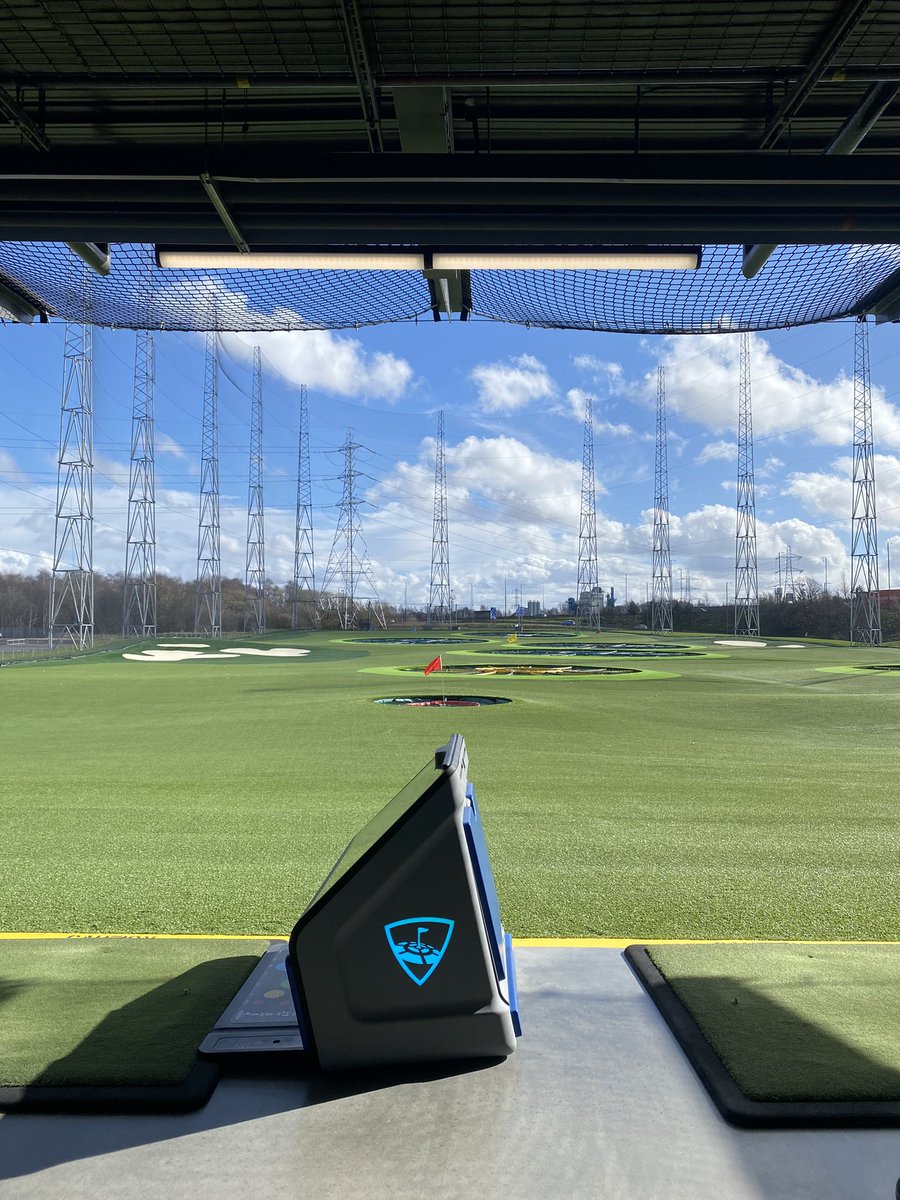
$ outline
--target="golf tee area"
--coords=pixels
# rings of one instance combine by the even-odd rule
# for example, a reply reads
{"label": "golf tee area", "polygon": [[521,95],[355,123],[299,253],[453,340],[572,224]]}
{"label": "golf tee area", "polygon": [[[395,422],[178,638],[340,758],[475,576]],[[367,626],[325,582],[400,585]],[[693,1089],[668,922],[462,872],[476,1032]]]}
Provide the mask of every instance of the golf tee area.
{"label": "golf tee area", "polygon": [[[0,931],[7,933],[286,935],[349,839],[455,731],[466,739],[506,928],[518,939],[599,939],[609,944],[663,941],[896,942],[900,925],[898,893],[897,751],[899,728],[900,648],[691,636],[556,634],[507,641],[506,632],[474,635],[418,631],[403,640],[348,632],[280,633],[206,644],[174,637],[71,659],[19,662],[0,672],[5,767],[0,805]],[[481,707],[375,703],[389,697],[448,695],[504,696],[512,702]],[[559,673],[566,666],[624,668],[610,673]],[[423,669],[439,653],[444,669],[424,676]]]}

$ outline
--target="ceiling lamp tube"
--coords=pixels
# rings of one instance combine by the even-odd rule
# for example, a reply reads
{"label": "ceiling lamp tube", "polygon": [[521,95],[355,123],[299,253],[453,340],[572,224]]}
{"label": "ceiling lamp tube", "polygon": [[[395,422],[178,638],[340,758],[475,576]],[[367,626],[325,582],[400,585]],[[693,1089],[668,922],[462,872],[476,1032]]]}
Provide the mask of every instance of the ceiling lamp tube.
{"label": "ceiling lamp tube", "polygon": [[682,246],[590,248],[567,249],[563,247],[509,248],[493,251],[462,249],[434,251],[383,248],[329,248],[241,253],[235,250],[197,247],[159,246],[156,250],[159,267],[169,269],[287,270],[542,270],[694,270],[700,266],[701,247]]}
{"label": "ceiling lamp tube", "polygon": [[420,251],[336,250],[327,249],[292,252],[257,252],[241,253],[237,251],[157,247],[157,262],[161,268],[212,270],[222,269],[235,270],[424,270],[424,254]]}
{"label": "ceiling lamp tube", "polygon": [[700,266],[700,247],[627,247],[620,249],[589,249],[569,250],[556,248],[488,251],[435,251],[432,256],[433,269],[494,270],[693,270]]}

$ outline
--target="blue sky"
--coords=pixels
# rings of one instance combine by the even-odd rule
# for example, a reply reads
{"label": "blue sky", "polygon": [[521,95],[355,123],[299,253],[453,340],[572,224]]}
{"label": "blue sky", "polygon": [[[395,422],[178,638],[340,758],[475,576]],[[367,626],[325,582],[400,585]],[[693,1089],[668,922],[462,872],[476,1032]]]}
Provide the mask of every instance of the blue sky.
{"label": "blue sky", "polygon": [[[288,580],[292,570],[299,385],[308,385],[317,576],[323,573],[336,523],[342,461],[337,451],[350,427],[358,444],[363,526],[378,592],[385,602],[423,604],[427,598],[431,555],[434,441],[438,409],[445,412],[452,587],[458,604],[502,603],[504,594],[556,605],[575,591],[581,475],[583,397],[594,397],[600,583],[623,598],[643,599],[650,575],[657,364],[666,365],[669,418],[669,479],[673,576],[676,599],[689,572],[693,600],[721,601],[733,586],[739,335],[651,337],[539,330],[474,321],[394,325],[354,331],[222,336],[220,406],[223,574],[244,575],[248,476],[251,345],[261,344],[264,364],[266,549],[268,574],[276,583]],[[837,588],[849,574],[853,324],[849,322],[753,336],[753,395],[760,588],[773,587],[776,555],[790,547],[808,576]],[[47,326],[0,325],[0,568],[32,572],[51,566],[64,326]],[[190,579],[196,566],[203,338],[192,334],[157,334],[157,568]],[[95,333],[95,566],[106,573],[123,570],[135,335],[99,328]],[[887,585],[886,543],[900,578],[900,331],[870,326],[882,587]]]}

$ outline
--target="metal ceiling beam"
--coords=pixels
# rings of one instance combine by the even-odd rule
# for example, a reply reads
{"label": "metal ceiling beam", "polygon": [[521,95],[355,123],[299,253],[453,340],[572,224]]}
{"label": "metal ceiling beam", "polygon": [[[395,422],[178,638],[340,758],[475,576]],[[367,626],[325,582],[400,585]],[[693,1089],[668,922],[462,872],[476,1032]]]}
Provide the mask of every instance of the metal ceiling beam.
{"label": "metal ceiling beam", "polygon": [[785,99],[764,131],[759,143],[759,150],[771,150],[776,143],[782,131],[810,93],[821,80],[829,64],[874,0],[845,0],[839,7],[838,15],[797,84]]}
{"label": "metal ceiling beam", "polygon": [[249,253],[249,247],[233,218],[219,191],[215,181],[208,172],[202,172],[199,177],[202,186],[212,204],[232,242],[241,253]]}
{"label": "metal ceiling beam", "polygon": [[46,151],[50,150],[50,144],[43,131],[36,125],[17,101],[4,88],[0,87],[0,112],[36,150]]}
{"label": "metal ceiling beam", "polygon": [[371,150],[376,153],[384,150],[378,91],[369,60],[364,31],[357,0],[339,0],[338,7],[351,64],[367,128]]}
{"label": "metal ceiling beam", "polygon": [[[426,86],[465,88],[596,88],[653,85],[691,88],[737,84],[788,85],[809,69],[802,64],[766,68],[738,67],[583,70],[559,71],[425,72],[395,73],[372,76],[373,85],[379,88]],[[0,86],[13,89],[20,87],[63,91],[88,87],[92,93],[137,88],[207,88],[245,90],[246,83],[252,88],[279,89],[296,96],[298,89],[328,92],[357,89],[359,83],[352,73],[323,75],[319,70],[307,72],[259,72],[241,76],[240,86],[235,74],[223,74],[219,69],[206,72],[134,72],[100,75],[85,73],[0,73]],[[880,66],[849,66],[841,69],[840,85],[860,86],[885,81],[900,81],[900,64],[891,63]]]}
{"label": "metal ceiling beam", "polygon": [[[856,110],[849,116],[836,136],[825,150],[825,155],[849,155],[855,151],[896,96],[899,87],[892,83],[874,84]],[[753,279],[777,247],[777,244],[757,244],[746,246],[741,270],[745,278]]]}
{"label": "metal ceiling beam", "polygon": [[[236,229],[247,246],[387,240],[431,244],[470,242],[574,242],[693,243],[898,241],[896,216],[900,195],[900,155],[790,156],[773,154],[509,155],[297,155],[295,146],[239,147],[210,150],[210,175]],[[24,149],[5,155],[0,172],[0,237],[10,240],[152,241],[222,244],[222,225],[197,185],[197,149],[174,147],[155,157],[140,149],[97,150],[86,171],[83,151],[73,147],[36,157]]]}

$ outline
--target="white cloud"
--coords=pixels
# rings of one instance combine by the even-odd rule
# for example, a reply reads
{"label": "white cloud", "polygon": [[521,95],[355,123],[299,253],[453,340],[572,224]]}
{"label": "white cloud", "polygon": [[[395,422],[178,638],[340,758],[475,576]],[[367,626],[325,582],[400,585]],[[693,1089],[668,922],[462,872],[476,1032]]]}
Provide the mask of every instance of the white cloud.
{"label": "white cloud", "polygon": [[[831,462],[832,471],[796,472],[789,475],[785,492],[799,499],[808,512],[846,519],[849,537],[851,516],[853,459],[844,455]],[[875,454],[876,505],[879,527],[883,530],[900,528],[900,456]]]}
{"label": "white cloud", "polygon": [[[852,439],[853,382],[849,369],[830,381],[820,380],[778,358],[762,336],[751,335],[751,389],[754,435],[757,440],[767,437],[782,437],[801,430],[811,442],[826,445],[848,445]],[[736,433],[740,371],[740,337],[694,335],[665,338],[660,360],[666,368],[667,402],[669,410],[719,435]],[[876,441],[885,446],[900,446],[900,408],[888,401],[882,388],[872,387],[873,424]],[[637,384],[622,382],[616,390],[648,408],[656,399],[656,370],[651,371]]]}
{"label": "white cloud", "polygon": [[172,438],[157,427],[155,430],[155,452],[158,454],[165,453],[179,459],[184,459],[188,458],[188,451]]}
{"label": "white cloud", "polygon": [[556,388],[544,365],[534,356],[525,354],[504,362],[477,365],[470,373],[470,377],[477,386],[477,398],[483,412],[505,412],[516,411],[535,401],[555,397]]}
{"label": "white cloud", "polygon": [[737,444],[731,441],[719,440],[706,444],[694,460],[696,464],[700,464],[715,460],[734,461],[737,457]]}
{"label": "white cloud", "polygon": [[414,370],[406,360],[384,352],[367,353],[358,340],[325,330],[307,330],[294,332],[235,333],[222,335],[222,343],[229,352],[247,362],[252,356],[252,349],[257,343],[261,348],[264,365],[275,371],[287,382],[297,387],[303,385],[342,396],[395,401],[404,395],[412,380]]}
{"label": "white cloud", "polygon": [[12,455],[0,446],[0,472],[10,474],[19,472],[18,464]]}

